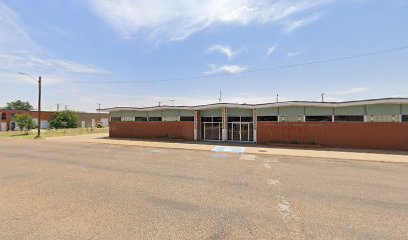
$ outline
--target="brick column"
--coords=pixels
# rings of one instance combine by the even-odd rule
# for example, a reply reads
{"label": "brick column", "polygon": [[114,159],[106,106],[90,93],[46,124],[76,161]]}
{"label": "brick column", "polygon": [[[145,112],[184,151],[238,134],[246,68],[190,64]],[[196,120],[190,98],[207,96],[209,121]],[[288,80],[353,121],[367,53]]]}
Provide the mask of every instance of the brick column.
{"label": "brick column", "polygon": [[222,141],[227,141],[228,137],[228,117],[227,108],[222,108]]}
{"label": "brick column", "polygon": [[194,113],[194,141],[198,141],[200,138],[200,125],[201,123],[200,118],[200,114],[198,110],[195,110]]}
{"label": "brick column", "polygon": [[256,109],[253,109],[253,140],[256,144],[257,140],[257,116]]}

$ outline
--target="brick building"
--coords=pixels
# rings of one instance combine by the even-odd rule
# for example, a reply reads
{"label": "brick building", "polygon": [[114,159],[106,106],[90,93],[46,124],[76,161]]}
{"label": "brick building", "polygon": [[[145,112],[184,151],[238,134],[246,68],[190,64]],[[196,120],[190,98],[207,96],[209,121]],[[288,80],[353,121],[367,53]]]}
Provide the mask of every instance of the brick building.
{"label": "brick building", "polygon": [[195,106],[161,106],[142,108],[116,107],[101,110],[110,112],[110,136],[147,139],[156,138],[178,138],[193,141],[226,141],[265,144],[303,144],[318,145],[326,147],[358,148],[400,150],[408,150],[408,98],[388,98],[345,102],[303,102],[297,101],[260,104],[235,104],[223,103]]}
{"label": "brick building", "polygon": [[[17,114],[23,114],[32,115],[33,119],[36,124],[38,123],[38,111],[18,110],[0,110],[0,131],[17,130],[19,129],[17,125],[13,120],[13,116]],[[78,116],[78,127],[95,127],[99,121],[104,127],[108,127],[108,122],[109,114],[105,113],[96,113],[76,112]],[[55,112],[49,111],[41,111],[41,128],[46,129],[50,128],[49,120],[50,121],[55,118]]]}

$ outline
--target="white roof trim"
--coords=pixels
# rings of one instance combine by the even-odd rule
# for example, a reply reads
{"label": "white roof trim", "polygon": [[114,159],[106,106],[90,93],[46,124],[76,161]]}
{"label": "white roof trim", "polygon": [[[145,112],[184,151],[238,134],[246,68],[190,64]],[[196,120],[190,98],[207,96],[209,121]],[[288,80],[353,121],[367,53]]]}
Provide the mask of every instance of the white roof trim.
{"label": "white roof trim", "polygon": [[225,103],[220,103],[204,105],[194,106],[160,106],[140,108],[134,107],[116,107],[112,108],[98,109],[98,110],[107,112],[128,111],[143,111],[166,110],[202,110],[222,108],[230,108],[253,109],[257,109],[277,107],[300,106],[328,107],[338,107],[357,106],[379,104],[408,104],[408,98],[387,98],[385,99],[378,99],[366,100],[343,102],[314,102],[300,101],[271,103],[259,104],[247,104]]}

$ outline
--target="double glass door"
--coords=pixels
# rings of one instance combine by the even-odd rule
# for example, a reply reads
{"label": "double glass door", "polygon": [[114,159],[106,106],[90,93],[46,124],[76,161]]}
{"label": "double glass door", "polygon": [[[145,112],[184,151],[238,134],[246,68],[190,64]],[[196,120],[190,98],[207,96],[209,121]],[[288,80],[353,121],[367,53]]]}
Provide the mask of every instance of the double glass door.
{"label": "double glass door", "polygon": [[221,127],[222,123],[206,122],[204,123],[202,123],[202,138],[205,140],[221,140],[221,131],[222,133]]}
{"label": "double glass door", "polygon": [[232,123],[228,123],[228,140],[233,141],[239,141],[248,142],[253,141],[253,123],[237,122],[230,122]]}

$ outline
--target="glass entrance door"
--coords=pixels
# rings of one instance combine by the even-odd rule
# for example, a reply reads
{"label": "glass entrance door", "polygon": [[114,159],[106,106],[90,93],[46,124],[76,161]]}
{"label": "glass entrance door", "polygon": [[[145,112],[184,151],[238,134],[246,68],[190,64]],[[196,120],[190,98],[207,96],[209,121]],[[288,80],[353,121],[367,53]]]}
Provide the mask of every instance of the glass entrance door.
{"label": "glass entrance door", "polygon": [[202,126],[202,138],[205,140],[221,140],[221,123],[214,123],[210,122],[212,123],[203,123]]}
{"label": "glass entrance door", "polygon": [[234,122],[228,124],[228,140],[235,141],[239,141],[248,142],[253,141],[253,123],[246,123]]}
{"label": "glass entrance door", "polygon": [[249,123],[241,123],[241,141],[249,141]]}

